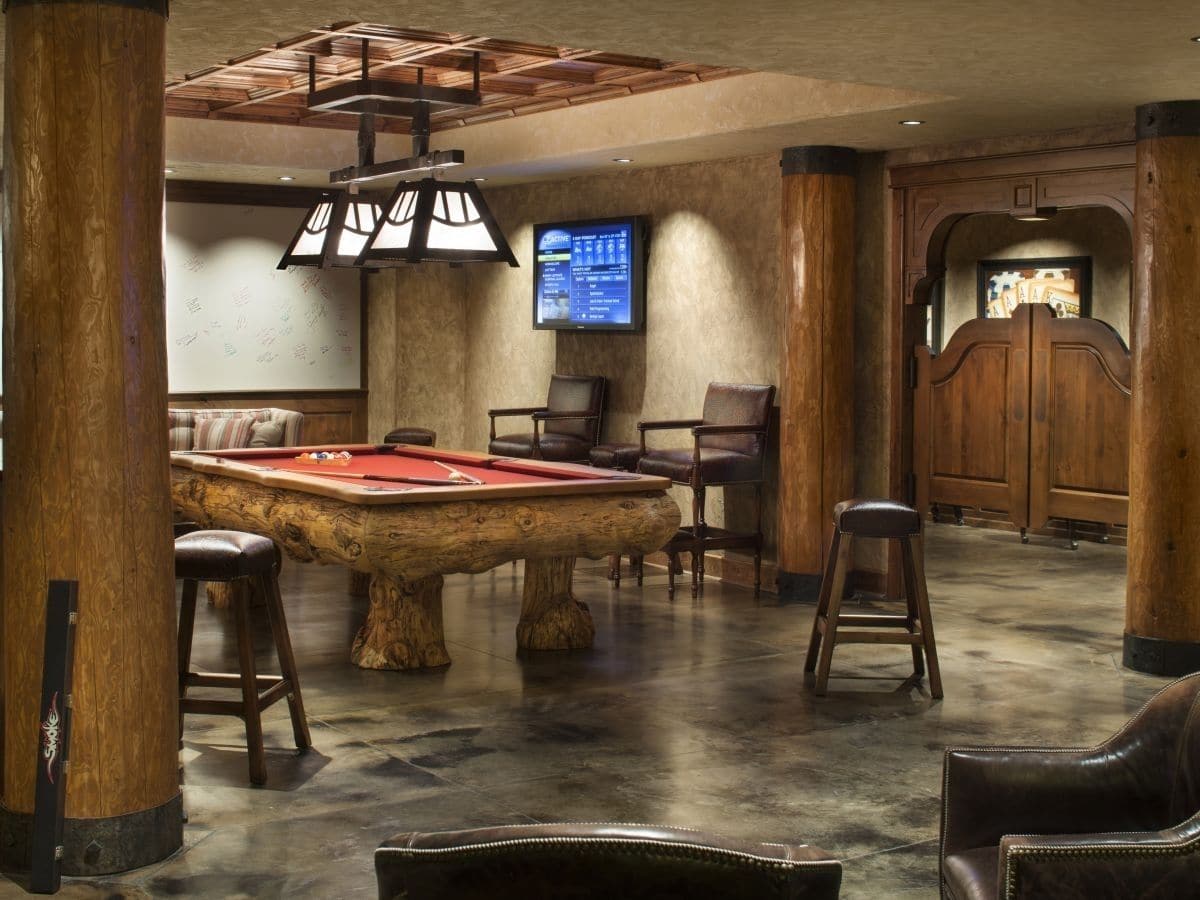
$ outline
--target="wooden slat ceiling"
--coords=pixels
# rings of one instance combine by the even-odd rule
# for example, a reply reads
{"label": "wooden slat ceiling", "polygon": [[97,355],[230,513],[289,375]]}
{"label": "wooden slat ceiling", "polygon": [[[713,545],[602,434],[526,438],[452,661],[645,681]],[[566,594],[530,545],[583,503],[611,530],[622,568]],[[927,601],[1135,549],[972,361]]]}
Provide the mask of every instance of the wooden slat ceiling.
{"label": "wooden slat ceiling", "polygon": [[[421,31],[357,22],[339,22],[190,74],[166,85],[166,113],[174,116],[347,129],[358,128],[358,115],[307,110],[309,56],[316,57],[317,89],[360,78],[362,41],[369,40],[370,78],[403,83],[415,83],[421,70],[426,84],[470,88],[474,53],[480,53],[482,105],[433,113],[430,126],[435,132],[500,118],[524,115],[741,74],[748,70],[693,64],[594,51],[554,47],[462,34]],[[376,129],[382,132],[409,133],[408,119],[377,117]]]}

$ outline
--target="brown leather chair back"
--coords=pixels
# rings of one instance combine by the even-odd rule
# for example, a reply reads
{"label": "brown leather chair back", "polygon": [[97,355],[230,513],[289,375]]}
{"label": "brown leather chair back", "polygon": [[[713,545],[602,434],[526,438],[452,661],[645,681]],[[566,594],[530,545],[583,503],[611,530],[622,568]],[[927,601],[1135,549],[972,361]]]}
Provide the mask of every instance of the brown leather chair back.
{"label": "brown leather chair back", "polygon": [[764,844],[718,838],[697,831],[653,826],[608,824],[546,824],[477,829],[469,831],[397,835],[376,850],[375,861],[380,900],[530,900],[535,897],[568,900],[758,900],[769,899],[837,900],[842,865],[819,849],[804,845]]}
{"label": "brown leather chair back", "polygon": [[601,376],[579,376],[555,374],[551,376],[547,404],[548,412],[586,412],[599,418],[593,420],[579,419],[547,420],[544,429],[545,433],[570,435],[595,444],[599,436],[605,393],[605,378]]}
{"label": "brown leather chair back", "polygon": [[[708,425],[731,425],[752,424],[759,425],[765,430],[768,426],[776,388],[772,385],[711,383],[706,392],[703,413],[703,424]],[[760,456],[765,451],[765,436],[750,434],[708,436],[701,438],[700,443],[703,448],[729,450],[753,456]]]}

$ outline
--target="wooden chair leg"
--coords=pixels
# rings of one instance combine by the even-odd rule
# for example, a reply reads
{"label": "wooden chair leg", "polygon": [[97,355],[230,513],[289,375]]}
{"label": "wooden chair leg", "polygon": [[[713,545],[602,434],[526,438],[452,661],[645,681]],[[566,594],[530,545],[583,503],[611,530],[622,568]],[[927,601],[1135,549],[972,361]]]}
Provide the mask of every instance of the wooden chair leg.
{"label": "wooden chair leg", "polygon": [[608,558],[609,562],[609,570],[610,578],[615,588],[620,588],[621,572],[621,554],[610,554]]}
{"label": "wooden chair leg", "polygon": [[754,572],[754,597],[759,599],[761,591],[761,566],[763,537],[762,522],[763,491],[761,482],[755,482],[755,489],[756,528],[755,535]]}
{"label": "wooden chair leg", "polygon": [[816,673],[815,692],[816,696],[825,696],[833,652],[837,639],[837,631],[839,614],[851,559],[852,538],[847,534],[843,540],[840,539],[829,590],[828,610],[824,639],[821,644]]}
{"label": "wooden chair leg", "polygon": [[267,611],[282,675],[289,683],[291,688],[287,698],[296,745],[302,752],[311,746],[311,739],[304,709],[301,690],[277,579],[273,576],[262,576],[260,580],[262,591],[267,600]]}
{"label": "wooden chair leg", "polygon": [[901,541],[906,578],[910,581],[916,600],[917,609],[921,619],[921,627],[931,694],[934,699],[943,699],[943,691],[938,661],[931,613],[927,592],[923,561],[922,538],[918,535]]}
{"label": "wooden chair leg", "polygon": [[243,716],[246,728],[246,732],[250,779],[253,784],[260,785],[266,783],[266,772],[260,711],[258,701],[256,670],[247,592],[237,591],[232,594],[231,606],[234,616],[239,654],[241,684],[243,699]]}
{"label": "wooden chair leg", "polygon": [[819,591],[817,606],[813,621],[812,631],[804,668],[805,672],[814,672],[821,643],[821,632],[819,626],[821,617],[827,615],[834,568],[839,550],[840,534],[836,528],[832,532],[830,541],[827,548],[825,568]]}
{"label": "wooden chair leg", "polygon": [[184,729],[184,713],[181,701],[187,696],[187,676],[189,672],[194,629],[195,613],[199,583],[189,579],[183,581],[183,587],[179,621],[178,642],[178,684],[180,704],[179,715],[179,740],[182,745]]}
{"label": "wooden chair leg", "polygon": [[692,557],[692,595],[693,599],[698,596],[700,584],[703,579],[703,545],[705,492],[703,486],[693,484],[692,519],[693,517],[691,553]]}
{"label": "wooden chair leg", "polygon": [[[902,581],[907,611],[908,630],[914,634],[920,629],[923,633],[923,628],[914,590],[908,580],[907,569],[904,570]],[[925,669],[923,649],[922,645],[912,643],[910,647],[913,661],[914,675],[918,678],[925,676]]]}

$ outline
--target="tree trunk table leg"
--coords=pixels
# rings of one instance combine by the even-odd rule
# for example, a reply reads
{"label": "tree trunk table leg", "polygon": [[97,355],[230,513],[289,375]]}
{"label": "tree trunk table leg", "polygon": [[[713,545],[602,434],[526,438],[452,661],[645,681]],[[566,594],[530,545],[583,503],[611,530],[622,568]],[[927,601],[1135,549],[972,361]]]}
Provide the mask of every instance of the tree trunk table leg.
{"label": "tree trunk table leg", "polygon": [[372,576],[369,590],[370,602],[366,620],[353,641],[351,660],[361,668],[396,670],[439,667],[450,664],[451,660],[444,643],[441,594],[443,583],[442,575],[435,575],[407,582],[377,572]]}
{"label": "tree trunk table leg", "polygon": [[556,557],[547,559],[526,560],[524,588],[521,615],[516,632],[518,647],[529,650],[556,650],[589,648],[593,643],[595,626],[587,606],[572,595],[571,588],[574,563],[574,557]]}

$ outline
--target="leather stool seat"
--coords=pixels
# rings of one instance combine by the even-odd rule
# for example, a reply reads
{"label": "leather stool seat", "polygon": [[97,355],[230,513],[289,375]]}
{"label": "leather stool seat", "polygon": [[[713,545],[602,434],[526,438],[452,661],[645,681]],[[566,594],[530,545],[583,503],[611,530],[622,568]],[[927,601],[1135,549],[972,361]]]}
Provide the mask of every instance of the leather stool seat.
{"label": "leather stool seat", "polygon": [[857,537],[896,538],[921,533],[921,518],[916,510],[904,504],[888,499],[871,498],[867,499],[853,499],[840,502],[835,506],[833,516],[834,524],[841,533]]}
{"label": "leather stool seat", "polygon": [[641,455],[640,444],[615,442],[600,444],[592,448],[589,452],[589,461],[592,466],[597,467],[630,471],[636,471]]}
{"label": "leather stool seat", "polygon": [[436,434],[434,430],[418,427],[400,427],[389,432],[384,438],[384,444],[407,444],[425,446],[434,446],[436,441]]}
{"label": "leather stool seat", "polygon": [[278,557],[274,541],[258,535],[226,530],[197,530],[183,535],[175,540],[175,573],[177,579],[190,579],[200,581],[226,581],[271,574],[275,569]]}

